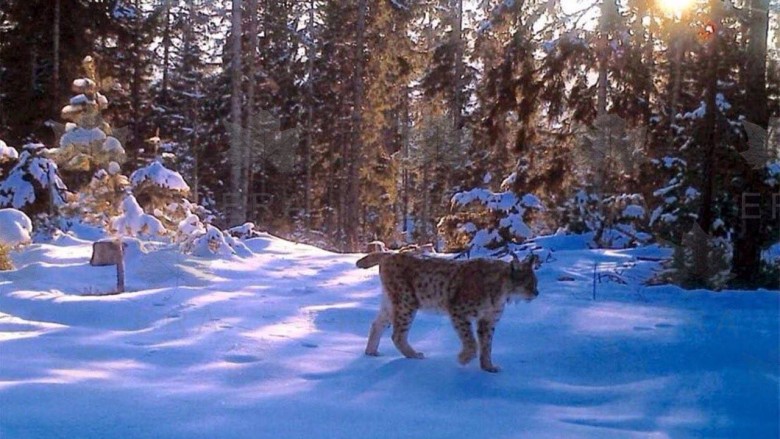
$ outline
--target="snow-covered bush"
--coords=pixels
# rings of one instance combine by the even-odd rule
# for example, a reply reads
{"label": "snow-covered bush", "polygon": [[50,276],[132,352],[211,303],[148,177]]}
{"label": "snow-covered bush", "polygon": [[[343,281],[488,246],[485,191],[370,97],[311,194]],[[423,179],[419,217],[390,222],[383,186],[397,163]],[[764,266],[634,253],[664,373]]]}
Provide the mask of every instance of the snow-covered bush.
{"label": "snow-covered bush", "polygon": [[686,161],[677,157],[666,156],[659,159],[655,159],[650,162],[658,174],[668,176],[663,186],[653,192],[656,206],[651,213],[649,223],[655,233],[664,239],[673,239],[681,234],[682,230],[688,230],[696,219],[700,201],[700,190],[687,183],[691,180],[688,175],[688,166]]}
{"label": "snow-covered bush", "polygon": [[57,165],[51,160],[42,154],[45,148],[42,144],[29,144],[24,146],[23,150],[19,157],[18,163],[13,167],[6,178],[0,184],[0,207],[12,207],[18,209],[24,209],[29,213],[33,214],[46,211],[52,203],[57,207],[63,205],[65,201],[66,187],[59,175]]}
{"label": "snow-covered bush", "polygon": [[467,191],[456,193],[451,200],[451,208],[455,212],[440,219],[438,227],[446,242],[447,248],[451,250],[461,250],[467,248],[477,248],[494,249],[511,242],[521,242],[533,236],[533,231],[527,224],[531,212],[543,210],[543,206],[537,197],[531,194],[520,196],[511,191],[493,192],[487,189],[477,188]]}
{"label": "snow-covered bush", "polygon": [[713,238],[707,234],[695,223],[692,230],[683,235],[682,242],[674,247],[672,260],[668,268],[660,274],[663,280],[680,286],[687,289],[698,288],[705,288],[715,290],[719,290],[725,287],[731,278],[731,258],[732,250],[730,242],[723,238]]}
{"label": "snow-covered bush", "polygon": [[10,257],[10,247],[0,244],[0,271],[4,271],[13,270],[14,268],[12,261]]}
{"label": "snow-covered bush", "polygon": [[99,169],[95,173],[87,186],[79,192],[75,201],[68,204],[67,209],[62,209],[74,217],[83,218],[86,222],[107,228],[112,217],[119,216],[121,204],[125,197],[130,183],[128,178],[122,174],[119,164],[115,162],[111,162],[106,169]]}
{"label": "snow-covered bush", "polygon": [[5,209],[0,209],[0,245],[7,247],[13,247],[31,242],[31,236],[33,229],[31,220],[26,214],[16,209],[9,208]]}
{"label": "snow-covered bush", "polygon": [[162,223],[155,217],[144,212],[133,195],[127,195],[122,203],[122,214],[114,218],[111,223],[112,230],[124,236],[137,236],[154,237],[163,235],[166,231]]}
{"label": "snow-covered bush", "polygon": [[251,222],[247,222],[242,225],[230,228],[225,231],[226,233],[235,238],[241,239],[243,240],[253,238],[259,236],[259,233],[256,229],[256,225]]}
{"label": "snow-covered bush", "polygon": [[593,239],[592,246],[602,248],[624,248],[648,242],[652,236],[644,232],[647,223],[643,197],[639,194],[631,194],[601,195],[590,193],[584,189],[578,189],[572,198],[566,201],[562,208],[561,225],[565,227],[567,231],[578,234],[593,233]]}
{"label": "snow-covered bush", "polygon": [[148,165],[133,172],[130,177],[131,188],[134,195],[146,212],[150,212],[157,218],[170,230],[175,230],[180,221],[188,217],[191,212],[190,203],[185,199],[190,189],[180,174],[167,168],[159,161],[155,160]]}
{"label": "snow-covered bush", "polygon": [[46,154],[56,162],[64,171],[83,172],[91,172],[100,168],[106,169],[112,162],[123,163],[126,157],[125,151],[118,139],[112,136],[112,128],[102,119],[101,114],[108,106],[108,99],[98,91],[98,87],[95,81],[95,69],[94,60],[90,57],[86,57],[83,62],[85,73],[90,77],[73,80],[72,88],[76,95],[71,98],[68,105],[62,108],[61,117],[68,122],[63,126],[52,122],[48,124],[64,131],[59,140],[59,147],[48,150]]}
{"label": "snow-covered bush", "polygon": [[18,152],[13,148],[8,146],[4,141],[0,140],[0,164],[7,162],[14,161],[19,158]]}
{"label": "snow-covered bush", "polygon": [[239,240],[211,225],[207,224],[202,224],[196,215],[191,215],[180,223],[178,237],[180,240],[180,247],[182,252],[194,255],[200,257],[227,257],[235,255],[244,256],[251,254],[251,251]]}

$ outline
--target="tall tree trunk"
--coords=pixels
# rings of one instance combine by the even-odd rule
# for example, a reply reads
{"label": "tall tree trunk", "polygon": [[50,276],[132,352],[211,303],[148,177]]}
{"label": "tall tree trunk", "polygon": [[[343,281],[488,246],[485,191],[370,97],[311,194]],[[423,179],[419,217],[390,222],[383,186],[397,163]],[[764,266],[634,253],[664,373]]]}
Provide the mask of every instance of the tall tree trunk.
{"label": "tall tree trunk", "polygon": [[597,92],[597,114],[602,115],[606,114],[608,90],[608,78],[609,58],[611,51],[609,34],[614,27],[614,23],[617,18],[617,5],[614,0],[602,0],[600,15],[599,29],[598,58],[599,62],[598,69]]}
{"label": "tall tree trunk", "polygon": [[53,79],[54,105],[57,106],[61,105],[60,98],[61,85],[60,81],[60,50],[61,28],[61,0],[55,0],[54,11],[53,38]]}
{"label": "tall tree trunk", "polygon": [[353,80],[353,87],[354,93],[352,119],[353,124],[352,143],[348,153],[347,196],[346,246],[349,251],[358,251],[359,221],[359,212],[360,196],[358,182],[360,165],[363,152],[362,112],[364,89],[363,75],[364,67],[364,48],[367,6],[367,0],[358,0],[356,36],[356,62]]}
{"label": "tall tree trunk", "polygon": [[303,155],[304,179],[303,187],[304,193],[304,223],[307,230],[312,228],[311,217],[311,180],[312,176],[311,163],[311,158],[313,138],[313,115],[315,102],[313,82],[314,52],[315,51],[314,40],[315,0],[310,0],[309,5],[307,29],[307,106],[306,133]]}
{"label": "tall tree trunk", "polygon": [[453,21],[452,42],[454,49],[454,74],[452,107],[451,109],[453,121],[453,127],[455,131],[455,141],[461,142],[460,130],[463,124],[462,118],[463,102],[463,76],[464,72],[463,59],[463,37],[462,33],[463,21],[463,0],[452,0]]}
{"label": "tall tree trunk", "polygon": [[165,22],[162,39],[163,47],[163,63],[162,70],[161,93],[161,100],[165,106],[168,100],[169,76],[170,51],[171,43],[171,14],[170,1],[165,1]]}
{"label": "tall tree trunk", "polygon": [[699,136],[699,143],[703,150],[703,186],[701,202],[702,203],[698,220],[699,225],[705,232],[709,233],[713,223],[714,217],[713,205],[714,199],[714,174],[718,168],[715,154],[718,137],[716,133],[718,112],[716,94],[717,96],[717,87],[719,59],[718,53],[719,33],[721,26],[721,20],[718,12],[720,5],[717,4],[720,0],[710,0],[710,9],[712,13],[712,25],[714,30],[711,34],[707,49],[707,63],[705,75],[705,99],[706,111],[702,123],[702,129]]}
{"label": "tall tree trunk", "polygon": [[[258,36],[258,0],[249,0],[248,4],[249,14],[249,53],[247,70],[248,86],[247,90],[246,119],[243,142],[244,146],[244,162],[243,192],[246,198],[244,202],[246,206],[256,207],[254,201],[254,191],[250,183],[253,179],[253,167],[254,163],[253,150],[256,141],[255,136],[255,128],[257,128],[255,106]],[[251,216],[256,213],[248,210],[247,214]],[[265,175],[260,175],[261,180],[265,182]]]}
{"label": "tall tree trunk", "polygon": [[[746,79],[746,102],[745,117],[750,121],[765,128],[768,126],[769,116],[766,73],[769,20],[768,12],[769,6],[769,0],[750,0],[750,18],[747,48],[747,61],[744,67],[744,75]],[[749,218],[742,218],[739,231],[735,242],[732,269],[737,281],[745,285],[755,285],[760,274],[761,250],[761,236],[762,218]],[[759,193],[762,184],[759,171],[751,171],[746,177],[746,192]]]}
{"label": "tall tree trunk", "polygon": [[231,104],[231,143],[230,147],[231,163],[231,193],[229,197],[229,219],[230,225],[239,225],[246,221],[245,199],[243,191],[242,179],[243,161],[244,157],[242,135],[242,83],[242,15],[241,0],[232,0],[232,10],[231,81],[232,85]]}
{"label": "tall tree trunk", "polygon": [[410,91],[408,88],[404,88],[402,97],[403,101],[401,110],[402,152],[403,156],[401,169],[402,173],[401,179],[402,183],[402,230],[404,234],[403,239],[408,242],[410,237],[408,228],[409,220],[409,200],[410,182],[409,169],[410,147],[410,127],[411,123],[410,116],[410,101],[409,97]]}
{"label": "tall tree trunk", "polygon": [[669,93],[669,98],[667,134],[667,146],[669,150],[672,150],[674,143],[674,132],[675,118],[678,108],[678,103],[682,78],[682,68],[684,57],[686,41],[684,39],[684,28],[683,21],[685,18],[684,13],[679,18],[674,20],[672,34],[672,48],[673,53],[670,68],[671,68],[672,84]]}

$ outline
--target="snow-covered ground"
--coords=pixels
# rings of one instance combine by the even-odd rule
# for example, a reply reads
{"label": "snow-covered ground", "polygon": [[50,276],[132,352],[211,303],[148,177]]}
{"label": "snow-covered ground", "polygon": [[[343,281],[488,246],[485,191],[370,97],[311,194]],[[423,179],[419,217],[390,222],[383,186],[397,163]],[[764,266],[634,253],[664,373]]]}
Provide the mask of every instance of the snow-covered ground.
{"label": "snow-covered ground", "polygon": [[[35,244],[12,256],[18,270],[0,273],[0,438],[485,438],[770,438],[779,436],[779,294],[775,292],[690,292],[671,287],[646,287],[641,284],[657,266],[643,257],[662,253],[654,248],[620,251],[581,250],[573,238],[555,237],[540,242],[556,250],[539,271],[541,295],[536,301],[509,306],[495,336],[494,359],[504,369],[498,374],[483,373],[475,363],[465,367],[457,365],[458,340],[445,316],[420,314],[412,328],[411,341],[428,359],[418,361],[401,358],[386,334],[377,359],[362,356],[368,329],[380,302],[377,271],[353,268],[358,255],[340,255],[266,236],[247,241],[254,255],[243,259],[213,260],[186,257],[167,246],[131,243],[127,252],[127,294],[102,296],[114,286],[114,267],[89,267],[90,243],[64,235],[50,244]],[[593,263],[601,277],[593,300]]]}

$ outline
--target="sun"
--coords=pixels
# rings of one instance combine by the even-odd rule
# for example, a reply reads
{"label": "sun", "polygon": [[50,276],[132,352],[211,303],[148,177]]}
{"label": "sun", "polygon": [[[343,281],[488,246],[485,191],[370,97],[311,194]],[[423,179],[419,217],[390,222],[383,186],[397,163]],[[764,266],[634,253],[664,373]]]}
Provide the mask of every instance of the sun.
{"label": "sun", "polygon": [[673,14],[678,17],[682,15],[685,11],[689,9],[695,0],[656,0],[661,9],[668,13]]}

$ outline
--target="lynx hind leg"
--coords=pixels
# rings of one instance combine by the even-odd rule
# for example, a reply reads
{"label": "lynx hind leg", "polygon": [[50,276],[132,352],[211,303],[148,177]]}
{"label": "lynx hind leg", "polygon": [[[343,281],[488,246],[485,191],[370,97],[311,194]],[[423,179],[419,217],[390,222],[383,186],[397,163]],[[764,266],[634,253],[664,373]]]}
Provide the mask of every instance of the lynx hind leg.
{"label": "lynx hind leg", "polygon": [[477,331],[479,339],[480,357],[480,367],[485,371],[494,373],[500,370],[498,366],[492,363],[492,344],[496,321],[495,319],[479,319],[477,327]]}
{"label": "lynx hind leg", "polygon": [[392,339],[396,347],[405,357],[413,359],[420,359],[424,358],[424,354],[416,351],[408,344],[408,335],[411,324],[414,319],[417,310],[406,306],[394,306],[392,320],[393,330]]}
{"label": "lynx hind leg", "polygon": [[371,326],[367,344],[365,351],[365,354],[371,356],[379,356],[378,348],[381,338],[385,330],[390,326],[391,314],[390,304],[387,304],[386,295],[383,299],[380,309],[376,317]]}
{"label": "lynx hind leg", "polygon": [[476,357],[477,349],[477,344],[473,332],[470,320],[466,316],[462,316],[454,313],[451,317],[453,326],[457,333],[462,343],[462,349],[458,356],[459,363],[464,365],[469,363]]}

